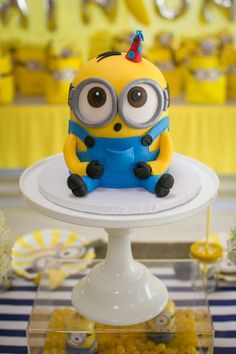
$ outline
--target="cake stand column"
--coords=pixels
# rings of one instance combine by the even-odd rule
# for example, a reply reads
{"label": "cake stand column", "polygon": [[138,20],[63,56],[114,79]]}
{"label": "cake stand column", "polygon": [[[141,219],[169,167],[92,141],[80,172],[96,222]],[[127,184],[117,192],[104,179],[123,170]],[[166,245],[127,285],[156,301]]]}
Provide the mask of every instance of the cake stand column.
{"label": "cake stand column", "polygon": [[111,277],[114,281],[114,276],[116,279],[121,278],[125,281],[125,278],[129,279],[130,277],[134,277],[139,274],[136,262],[134,261],[131,249],[131,235],[134,231],[131,229],[105,229],[108,235],[108,244],[106,256],[104,264],[104,272],[108,278]]}
{"label": "cake stand column", "polygon": [[131,237],[132,229],[105,229],[108,234],[108,247],[105,260],[95,267],[91,271],[87,276],[80,280],[73,290],[72,295],[72,301],[73,305],[80,314],[94,321],[110,325],[129,325],[146,321],[158,315],[164,308],[168,300],[168,293],[164,284],[156,277],[142,264],[134,260],[131,249]]}

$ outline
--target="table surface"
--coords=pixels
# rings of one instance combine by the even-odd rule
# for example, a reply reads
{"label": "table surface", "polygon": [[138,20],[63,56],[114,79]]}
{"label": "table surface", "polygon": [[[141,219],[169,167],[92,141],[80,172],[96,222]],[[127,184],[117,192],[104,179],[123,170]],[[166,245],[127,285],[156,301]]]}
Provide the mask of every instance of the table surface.
{"label": "table surface", "polygon": [[[30,282],[16,276],[13,280],[13,288],[9,291],[0,293],[0,353],[9,354],[27,354],[26,329],[36,292],[36,287]],[[221,282],[216,291],[208,296],[215,331],[214,354],[236,354],[236,284],[231,285]],[[168,284],[169,292],[178,298],[187,298],[189,294],[184,292],[183,287],[179,286],[170,274],[163,274],[161,278]]]}

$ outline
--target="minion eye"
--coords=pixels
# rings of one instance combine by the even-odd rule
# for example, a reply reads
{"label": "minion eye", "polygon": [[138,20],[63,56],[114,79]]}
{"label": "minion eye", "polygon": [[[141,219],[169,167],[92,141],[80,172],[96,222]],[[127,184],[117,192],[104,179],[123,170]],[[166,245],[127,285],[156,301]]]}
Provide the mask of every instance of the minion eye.
{"label": "minion eye", "polygon": [[73,333],[69,336],[68,341],[68,343],[73,346],[73,345],[77,345],[81,344],[85,341],[86,337],[86,334],[84,333]]}
{"label": "minion eye", "polygon": [[90,89],[87,95],[87,98],[88,102],[92,107],[97,108],[102,107],[106,102],[107,94],[106,96],[106,91],[101,87],[94,87]]}
{"label": "minion eye", "polygon": [[92,125],[93,127],[97,127],[105,125],[109,123],[114,117],[117,111],[117,100],[116,95],[114,89],[107,81],[100,79],[93,78],[83,81],[76,87],[72,98],[71,107],[74,113],[79,120],[88,125]]}
{"label": "minion eye", "polygon": [[121,94],[119,102],[119,110],[120,114],[125,122],[129,125],[136,128],[143,128],[151,126],[158,120],[160,115],[166,106],[165,101],[165,96],[161,88],[154,80],[148,79],[141,79],[134,81],[125,87]]}
{"label": "minion eye", "polygon": [[155,320],[155,324],[160,327],[168,326],[169,322],[169,318],[165,315],[159,315],[161,316],[157,316],[157,318]]}
{"label": "minion eye", "polygon": [[85,250],[84,251],[84,247],[83,249],[75,248],[71,247],[70,249],[69,247],[67,248],[62,249],[59,253],[59,257],[62,258],[69,258],[78,257],[83,255]]}

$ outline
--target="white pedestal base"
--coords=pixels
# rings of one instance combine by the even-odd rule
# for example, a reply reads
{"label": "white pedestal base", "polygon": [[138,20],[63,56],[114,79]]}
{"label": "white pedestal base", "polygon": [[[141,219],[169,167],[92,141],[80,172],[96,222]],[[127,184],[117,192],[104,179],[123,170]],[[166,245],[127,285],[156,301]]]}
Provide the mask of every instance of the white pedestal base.
{"label": "white pedestal base", "polygon": [[130,229],[121,230],[111,229],[107,230],[109,237],[108,249],[106,259],[92,270],[89,275],[83,278],[74,288],[72,294],[72,302],[77,311],[85,317],[104,324],[111,325],[129,325],[147,321],[160,313],[166,305],[168,300],[168,293],[166,287],[158,278],[153,276],[148,268],[144,267],[141,263],[134,261],[131,250]]}

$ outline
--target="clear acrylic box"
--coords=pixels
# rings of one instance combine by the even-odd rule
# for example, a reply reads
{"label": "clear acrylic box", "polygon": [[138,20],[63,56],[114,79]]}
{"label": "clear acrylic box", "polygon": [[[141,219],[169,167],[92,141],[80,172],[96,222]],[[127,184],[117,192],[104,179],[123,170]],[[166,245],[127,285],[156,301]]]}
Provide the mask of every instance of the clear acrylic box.
{"label": "clear acrylic box", "polygon": [[[162,280],[168,290],[170,304],[165,308],[162,313],[152,320],[131,326],[109,326],[91,321],[77,314],[71,303],[71,293],[78,280],[85,276],[91,269],[101,261],[94,260],[90,261],[71,261],[59,259],[50,261],[46,270],[42,277],[38,290],[28,325],[27,332],[28,353],[33,354],[91,354],[95,353],[102,354],[123,354],[127,353],[140,354],[153,354],[157,353],[168,354],[182,354],[213,353],[214,332],[208,304],[203,286],[198,263],[193,260],[168,260],[140,261],[155,275]],[[71,269],[71,275],[65,278],[61,285],[54,290],[50,289],[52,279],[49,274],[57,276],[66,270]],[[103,310],[106,311],[106,303]]]}

